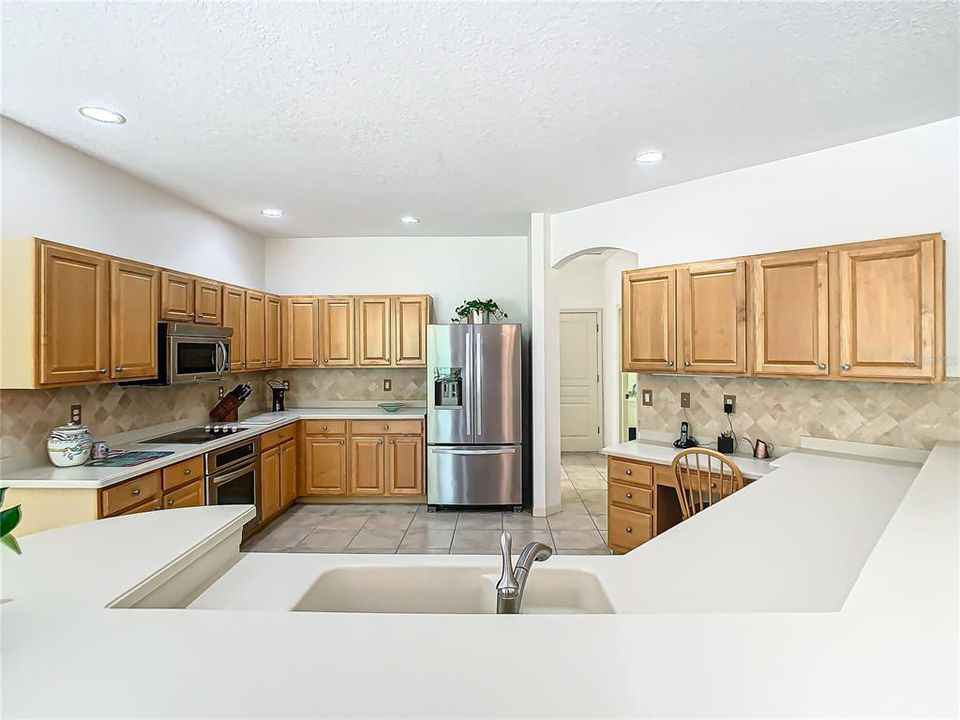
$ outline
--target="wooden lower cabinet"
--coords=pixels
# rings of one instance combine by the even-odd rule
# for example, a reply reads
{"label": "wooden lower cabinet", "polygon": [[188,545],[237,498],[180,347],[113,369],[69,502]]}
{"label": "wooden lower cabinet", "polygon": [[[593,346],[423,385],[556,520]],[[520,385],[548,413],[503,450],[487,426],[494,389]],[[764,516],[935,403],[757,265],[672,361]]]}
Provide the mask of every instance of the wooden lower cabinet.
{"label": "wooden lower cabinet", "polygon": [[261,453],[260,488],[261,514],[260,523],[266,523],[279,512],[281,504],[280,497],[280,447],[274,447]]}
{"label": "wooden lower cabinet", "polygon": [[382,495],[385,489],[384,476],[384,437],[374,437],[351,437],[349,441],[349,481],[348,490],[351,495]]}
{"label": "wooden lower cabinet", "polygon": [[653,537],[656,533],[656,501],[655,466],[651,464],[631,461],[627,459],[608,457],[608,515],[607,544],[613,551],[622,553],[630,551]]}
{"label": "wooden lower cabinet", "polygon": [[296,500],[298,494],[297,447],[295,440],[290,440],[280,445],[280,501],[281,509],[288,507]]}
{"label": "wooden lower cabinet", "polygon": [[139,505],[152,501],[155,505],[159,505],[161,490],[161,472],[158,470],[139,477],[131,479],[104,489],[100,491],[100,517],[107,517],[120,514]]}
{"label": "wooden lower cabinet", "polygon": [[421,436],[414,437],[390,437],[386,446],[386,468],[387,492],[392,495],[410,495],[419,496],[424,494],[424,485],[423,462],[424,453],[423,440]]}
{"label": "wooden lower cabinet", "polygon": [[304,473],[300,483],[300,494],[306,496],[320,496],[343,495],[347,493],[347,457],[345,437],[318,435],[306,435],[304,439],[303,458]]}
{"label": "wooden lower cabinet", "polygon": [[171,509],[187,507],[204,506],[204,480],[201,478],[170,492],[164,494],[161,505],[163,509]]}

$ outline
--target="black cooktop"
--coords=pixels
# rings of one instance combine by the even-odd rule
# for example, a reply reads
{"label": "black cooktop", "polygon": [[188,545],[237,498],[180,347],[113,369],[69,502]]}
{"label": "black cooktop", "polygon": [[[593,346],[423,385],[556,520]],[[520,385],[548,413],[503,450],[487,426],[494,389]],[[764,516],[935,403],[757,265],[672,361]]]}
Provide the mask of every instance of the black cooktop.
{"label": "black cooktop", "polygon": [[168,443],[183,444],[201,444],[219,439],[245,429],[238,426],[200,426],[182,430],[177,432],[144,440],[136,444],[164,444]]}

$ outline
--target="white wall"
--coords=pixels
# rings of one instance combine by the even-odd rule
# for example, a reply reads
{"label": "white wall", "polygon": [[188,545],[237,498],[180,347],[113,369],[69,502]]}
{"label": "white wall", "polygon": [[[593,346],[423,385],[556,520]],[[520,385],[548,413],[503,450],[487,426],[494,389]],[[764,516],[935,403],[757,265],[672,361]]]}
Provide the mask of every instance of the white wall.
{"label": "white wall", "polygon": [[621,376],[619,311],[621,304],[621,274],[623,270],[637,268],[638,260],[636,253],[624,251],[610,253],[604,260],[601,271],[603,287],[603,315],[602,338],[604,438],[604,445],[620,443]]}
{"label": "white wall", "polygon": [[4,253],[16,243],[38,237],[210,277],[220,280],[261,289],[264,283],[262,238],[139,179],[6,118],[0,116],[0,143],[2,147],[2,240]]}
{"label": "white wall", "polygon": [[588,247],[607,246],[637,251],[639,267],[941,231],[946,242],[947,324],[947,374],[960,376],[960,253],[955,245],[960,241],[960,167],[958,161],[960,119],[955,118],[899,132],[706,178],[558,214],[551,216],[552,263]]}
{"label": "white wall", "polygon": [[603,256],[585,255],[577,258],[557,270],[557,284],[559,308],[563,310],[568,309],[590,309],[602,307],[604,294],[603,289],[604,280],[603,273]]}
{"label": "white wall", "polygon": [[528,336],[530,322],[529,301],[528,241],[526,237],[349,237],[345,238],[304,238],[270,239],[266,241],[266,284],[270,291],[282,294],[429,294],[433,297],[436,322],[449,322],[455,308],[465,300],[478,297],[495,299],[509,315],[508,321],[522,323]]}

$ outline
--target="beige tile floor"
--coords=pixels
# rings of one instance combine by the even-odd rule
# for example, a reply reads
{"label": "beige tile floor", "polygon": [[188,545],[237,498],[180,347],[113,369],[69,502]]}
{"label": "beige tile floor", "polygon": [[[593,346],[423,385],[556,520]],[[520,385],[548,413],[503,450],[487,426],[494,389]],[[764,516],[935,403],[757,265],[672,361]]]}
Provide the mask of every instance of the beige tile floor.
{"label": "beige tile floor", "polygon": [[428,512],[425,505],[297,504],[244,544],[243,551],[268,552],[468,554],[499,554],[499,539],[502,529],[511,531],[515,551],[533,540],[545,542],[561,555],[608,554],[605,542],[607,525],[605,457],[594,453],[566,453],[562,456],[561,485],[562,511],[547,518],[536,518],[528,513],[498,512]]}

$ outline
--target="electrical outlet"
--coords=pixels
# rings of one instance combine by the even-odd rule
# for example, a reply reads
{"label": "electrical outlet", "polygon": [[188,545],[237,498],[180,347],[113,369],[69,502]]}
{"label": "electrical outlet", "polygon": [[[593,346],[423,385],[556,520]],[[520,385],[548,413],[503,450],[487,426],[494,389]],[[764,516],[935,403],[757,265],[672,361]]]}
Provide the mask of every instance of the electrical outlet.
{"label": "electrical outlet", "polygon": [[641,389],[642,406],[653,406],[653,395],[652,390],[648,389]]}
{"label": "electrical outlet", "polygon": [[222,400],[225,394],[225,390],[223,385],[218,386],[218,398]]}
{"label": "electrical outlet", "polygon": [[683,409],[690,409],[690,392],[681,392],[680,397],[680,407]]}
{"label": "electrical outlet", "polygon": [[76,424],[81,424],[82,419],[81,404],[74,404],[70,406],[70,422]]}
{"label": "electrical outlet", "polygon": [[736,406],[736,395],[724,395],[723,398],[724,413],[734,413]]}
{"label": "electrical outlet", "polygon": [[392,379],[384,379],[382,385],[384,392],[390,392],[392,389]]}

